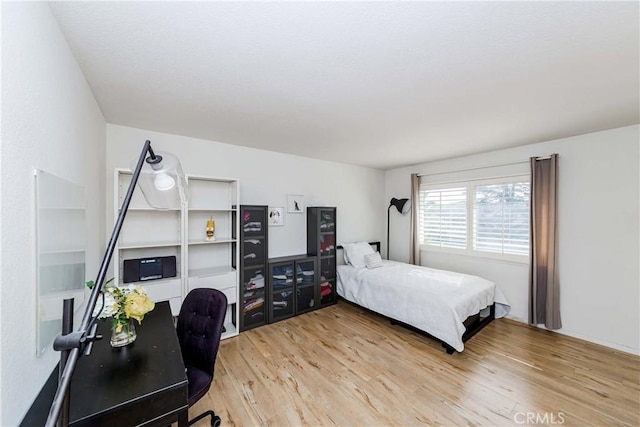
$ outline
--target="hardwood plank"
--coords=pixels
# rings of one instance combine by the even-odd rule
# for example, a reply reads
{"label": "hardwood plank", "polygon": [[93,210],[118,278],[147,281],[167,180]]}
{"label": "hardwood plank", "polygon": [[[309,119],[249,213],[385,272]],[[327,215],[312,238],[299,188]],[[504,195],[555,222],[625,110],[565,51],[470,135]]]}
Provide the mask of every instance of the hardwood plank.
{"label": "hardwood plank", "polygon": [[[465,352],[447,355],[439,343],[403,327],[391,325],[385,318],[353,305],[340,302],[336,305],[248,331],[221,343],[214,382],[208,394],[190,410],[190,418],[212,406],[221,417],[224,425],[235,426],[359,425],[521,425],[560,424],[574,426],[599,425],[640,426],[640,357],[504,319],[496,320],[465,344]],[[205,426],[209,423],[204,420],[196,425]]]}

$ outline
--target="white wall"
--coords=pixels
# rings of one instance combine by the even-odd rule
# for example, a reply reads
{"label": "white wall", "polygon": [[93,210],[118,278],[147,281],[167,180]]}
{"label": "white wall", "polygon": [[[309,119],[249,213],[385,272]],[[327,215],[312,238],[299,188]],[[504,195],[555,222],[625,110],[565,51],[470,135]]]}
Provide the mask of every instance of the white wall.
{"label": "white wall", "polygon": [[110,221],[113,221],[113,169],[117,167],[131,168],[138,156],[145,140],[150,138],[154,150],[162,150],[171,152],[179,157],[185,173],[239,179],[241,204],[254,204],[285,208],[285,226],[269,227],[269,257],[306,253],[306,214],[287,214],[286,209],[287,193],[304,195],[305,206],[337,206],[337,243],[359,240],[380,240],[384,238],[385,219],[379,207],[385,203],[382,190],[384,183],[384,172],[380,170],[231,145],[216,142],[108,124],[107,129],[107,174],[108,180],[107,203],[111,208]]}
{"label": "white wall", "polygon": [[50,350],[38,359],[35,355],[36,343],[36,315],[34,169],[38,168],[84,186],[86,194],[89,246],[87,254],[87,276],[95,275],[104,249],[105,210],[104,195],[104,152],[106,136],[106,124],[91,92],[47,4],[24,2],[2,2],[2,115],[1,166],[0,269],[2,273],[0,291],[1,345],[0,426],[11,426],[19,423],[57,362],[59,355]]}
{"label": "white wall", "polygon": [[[559,332],[640,355],[640,231],[639,227],[640,161],[640,126],[637,125],[515,148],[386,171],[386,199],[393,197],[408,197],[410,193],[410,174],[461,170],[466,168],[527,160],[530,156],[542,156],[554,153],[559,153],[559,266],[563,328]],[[528,265],[464,256],[422,251],[422,265],[480,275],[497,283],[507,296],[512,306],[511,317],[527,322]],[[395,215],[390,250],[393,258],[406,261],[409,256],[409,218]]]}

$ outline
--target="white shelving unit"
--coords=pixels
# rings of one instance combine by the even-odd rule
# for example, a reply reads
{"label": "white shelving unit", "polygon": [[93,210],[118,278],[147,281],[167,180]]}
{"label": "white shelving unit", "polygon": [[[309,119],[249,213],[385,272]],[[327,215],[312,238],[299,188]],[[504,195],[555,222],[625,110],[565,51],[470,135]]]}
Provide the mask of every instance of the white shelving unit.
{"label": "white shelving unit", "polygon": [[[239,311],[237,307],[239,296],[239,280],[237,268],[239,260],[238,244],[235,237],[238,233],[237,208],[239,204],[239,184],[237,180],[193,175],[186,175],[190,200],[184,214],[185,246],[184,256],[186,268],[185,285],[185,295],[193,289],[206,287],[219,289],[226,295],[228,302],[223,338],[237,335],[239,331]],[[215,221],[214,241],[206,240],[206,222],[211,219]]]}
{"label": "white shelving unit", "polygon": [[[116,248],[117,260],[114,264],[114,274],[116,283],[123,285],[122,274],[124,259],[145,258],[159,256],[176,256],[176,277],[140,282],[154,301],[169,301],[173,315],[178,316],[183,299],[190,290],[203,287],[220,289],[227,296],[228,302],[223,339],[237,335],[239,322],[237,304],[239,297],[239,281],[236,267],[238,263],[238,246],[234,237],[238,235],[237,208],[239,204],[239,184],[237,180],[193,175],[187,175],[189,198],[188,204],[181,210],[157,210],[150,207],[139,190],[135,190]],[[131,179],[131,170],[116,169],[114,175],[114,218],[117,216]],[[206,223],[211,217],[215,222],[215,241],[206,241]]]}
{"label": "white shelving unit", "polygon": [[[169,301],[173,315],[178,315],[183,298],[182,259],[182,234],[183,214],[181,210],[158,210],[149,206],[140,190],[135,189],[117,244],[113,262],[114,268],[114,283],[124,286],[123,275],[123,264],[126,259],[146,258],[160,256],[176,256],[176,276],[172,278],[140,282],[134,282],[143,285],[151,299],[156,302],[163,301]],[[116,169],[114,175],[114,221],[118,215],[132,177],[131,171],[126,169]]]}

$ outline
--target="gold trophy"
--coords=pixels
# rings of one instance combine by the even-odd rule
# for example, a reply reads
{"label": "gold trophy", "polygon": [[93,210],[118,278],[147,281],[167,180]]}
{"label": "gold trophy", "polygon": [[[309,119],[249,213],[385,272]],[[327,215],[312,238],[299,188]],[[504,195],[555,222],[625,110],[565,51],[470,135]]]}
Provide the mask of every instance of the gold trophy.
{"label": "gold trophy", "polygon": [[206,228],[206,240],[209,241],[214,241],[215,239],[214,235],[215,231],[215,222],[212,217],[207,221]]}

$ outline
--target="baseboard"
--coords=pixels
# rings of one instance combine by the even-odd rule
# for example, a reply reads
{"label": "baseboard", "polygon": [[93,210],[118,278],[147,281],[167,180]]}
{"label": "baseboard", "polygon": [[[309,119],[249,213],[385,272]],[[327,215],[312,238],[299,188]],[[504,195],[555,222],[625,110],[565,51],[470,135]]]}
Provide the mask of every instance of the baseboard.
{"label": "baseboard", "polygon": [[[575,338],[592,343],[604,346],[616,350],[638,356],[640,356],[640,349],[626,346],[593,337],[574,331],[563,328],[559,330],[551,330],[541,325],[534,326],[535,327],[552,332],[557,333]],[[528,320],[509,315],[505,318],[528,325]]]}

